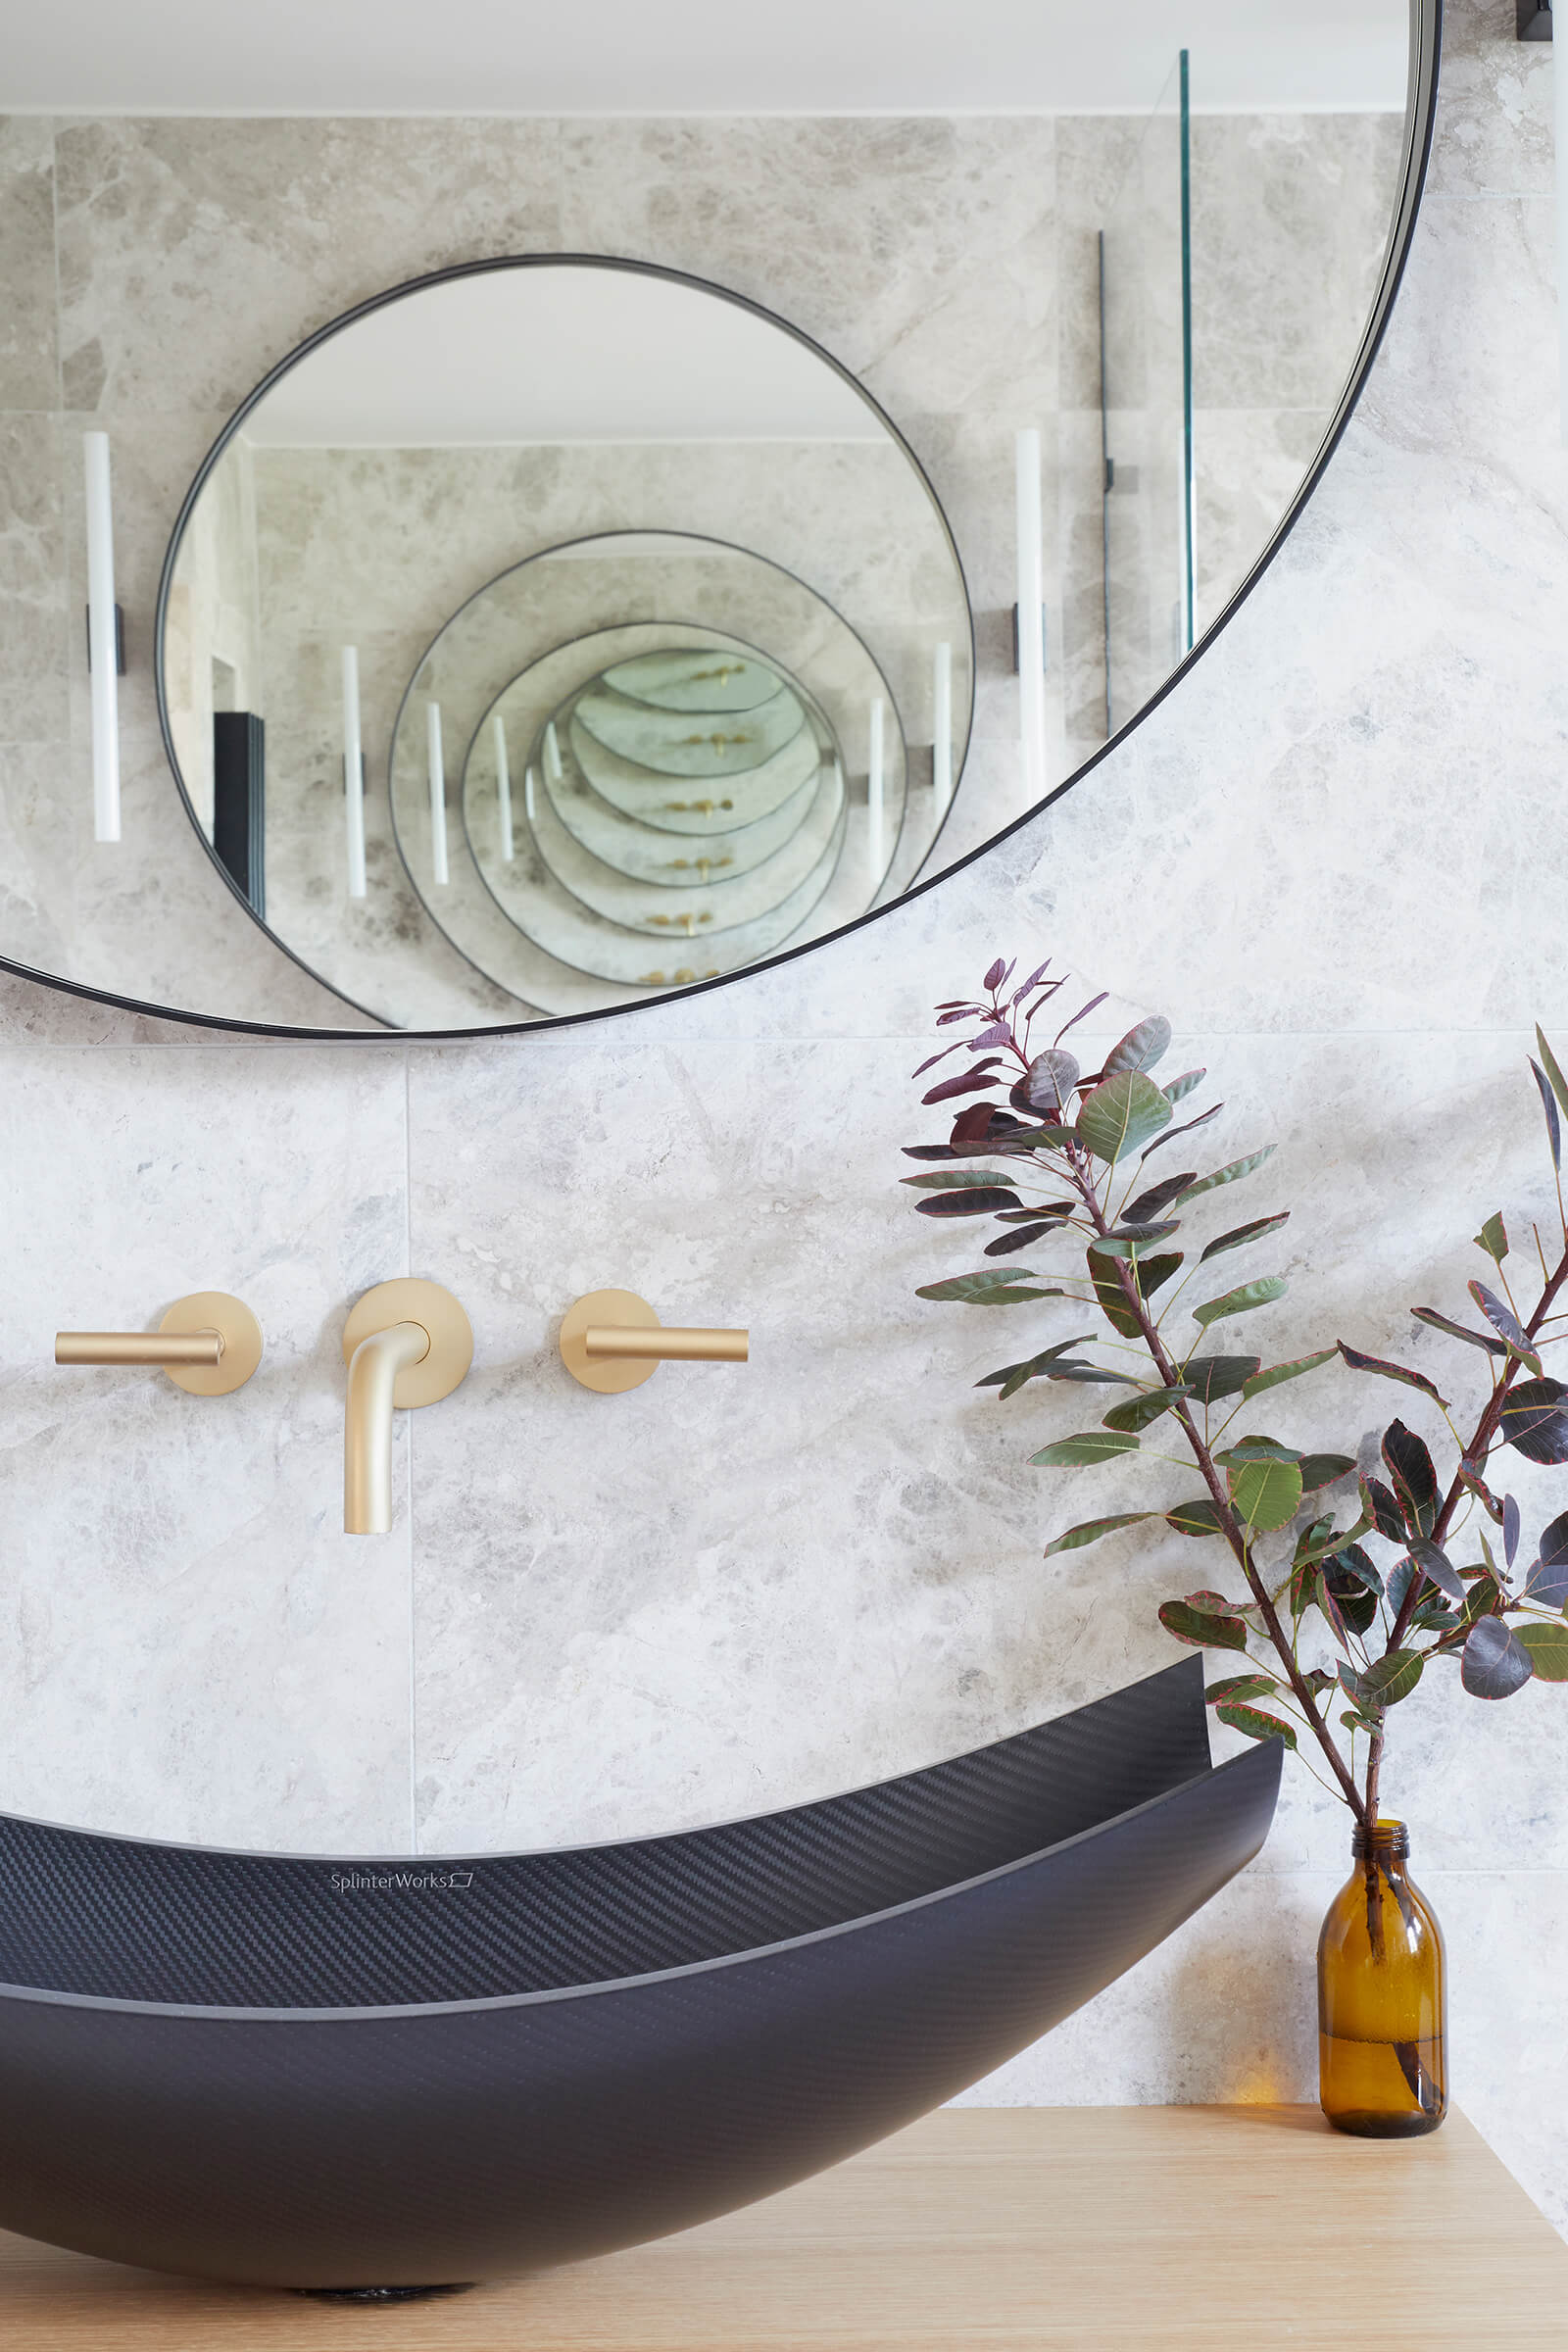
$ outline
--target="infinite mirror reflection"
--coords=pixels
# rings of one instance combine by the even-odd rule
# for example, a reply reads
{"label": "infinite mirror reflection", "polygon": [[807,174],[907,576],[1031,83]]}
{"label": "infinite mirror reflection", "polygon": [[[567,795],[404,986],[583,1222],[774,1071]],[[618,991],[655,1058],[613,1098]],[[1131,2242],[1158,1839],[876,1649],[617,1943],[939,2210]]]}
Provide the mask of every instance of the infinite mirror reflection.
{"label": "infinite mirror reflection", "polygon": [[[1012,264],[1020,320],[1056,309],[1055,361],[1013,379],[993,270],[972,339],[960,303],[942,330],[930,411],[895,423],[843,368],[787,324],[718,287],[638,264],[546,257],[457,270],[394,292],[318,337],[241,410],[193,492],[166,567],[158,671],[166,733],[192,818],[239,899],[286,950],[359,1013],[398,1028],[479,1028],[594,1012],[730,974],[840,929],[997,836],[1137,716],[1227,605],[1268,545],[1311,466],[1356,361],[1383,276],[1409,140],[1398,96],[1374,75],[1346,108],[1203,112],[1204,59],[1178,52],[1142,108],[1055,125],[1056,192]],[[1401,0],[1370,0],[1396,25]]]}

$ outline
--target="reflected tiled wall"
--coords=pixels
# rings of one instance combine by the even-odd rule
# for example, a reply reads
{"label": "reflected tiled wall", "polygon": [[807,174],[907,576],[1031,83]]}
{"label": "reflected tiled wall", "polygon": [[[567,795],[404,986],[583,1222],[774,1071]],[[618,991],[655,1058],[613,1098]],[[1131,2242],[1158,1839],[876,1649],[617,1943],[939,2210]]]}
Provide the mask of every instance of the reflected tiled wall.
{"label": "reflected tiled wall", "polygon": [[[968,985],[995,951],[1056,954],[1125,1013],[1163,1008],[1227,1101],[1213,1154],[1278,1143],[1254,1208],[1295,1205],[1279,1263],[1294,1285],[1257,1339],[1283,1356],[1334,1339],[1411,1352],[1468,1396],[1471,1373],[1405,1310],[1460,1301],[1480,1218],[1545,1207],[1547,1169],[1524,1053],[1534,1018],[1568,1036],[1561,798],[1568,699],[1559,649],[1568,468],[1557,441],[1548,52],[1515,46],[1507,0],[1450,0],[1444,109],[1432,188],[1385,355],[1323,489],[1265,581],[1196,673],[1066,801],[933,894],[782,972],[597,1028],[466,1048],[268,1049],[8,986],[1,1065],[15,1282],[3,1320],[0,1803],[106,1826],[279,1846],[406,1845],[445,1846],[592,1837],[784,1803],[992,1738],[1166,1661],[1153,1604],[1194,1573],[1178,1538],[1040,1559],[1069,1502],[1025,1458],[1062,1421],[1051,1400],[989,1404],[968,1386],[1000,1356],[992,1317],[922,1305],[912,1287],[967,1260],[911,1217],[896,1184],[932,1001]],[[1493,1709],[1432,1685],[1401,1709],[1387,1785],[1451,1944],[1455,2095],[1560,2224],[1568,2160],[1560,1957],[1568,1916],[1568,1696],[1539,1686]],[[326,315],[359,266],[315,230],[387,130],[354,122],[264,176],[243,124],[213,132],[212,184],[255,183],[254,244],[234,245],[176,123],[182,173],[110,169],[123,124],[73,131],[67,224],[74,372],[133,389],[183,333],[190,402],[220,409],[292,316]],[[1260,1863],[1135,1973],[983,2088],[983,2098],[1102,2101],[1313,2095],[1311,1943],[1347,1846],[1344,1817],[1297,1771]],[[818,318],[902,411],[916,361],[935,382],[982,374],[956,262],[932,318],[906,311],[880,259],[919,217],[920,170],[892,128],[850,236],[809,172],[774,173],[760,146],[744,201],[778,218],[775,300]],[[359,1287],[406,1268],[447,1281],[470,1305],[479,1348],[467,1387],[400,1431],[415,1489],[391,1538],[352,1543],[337,1534],[340,1318]],[[198,1281],[252,1297],[272,1341],[262,1374],[237,1397],[202,1406],[142,1376],[51,1371],[54,1323],[147,1319]],[[641,1289],[669,1318],[753,1324],[752,1366],[673,1368],[618,1402],[568,1392],[551,1359],[554,1319],[577,1291],[606,1282]],[[660,167],[673,132],[623,124],[607,144],[581,222],[691,265],[742,203],[694,125],[676,178]],[[405,187],[407,258],[434,260],[437,199],[460,236],[496,236],[508,182],[492,125]],[[221,319],[137,259],[173,220],[262,290]],[[1288,1431],[1354,1443],[1388,1417],[1390,1393],[1329,1375],[1295,1392]],[[14,315],[7,367],[25,373],[48,322]],[[1545,1473],[1519,1488],[1532,1525],[1565,1499]],[[1034,215],[1020,193],[992,191],[1022,252]],[[103,270],[83,276],[80,207],[96,205]]]}

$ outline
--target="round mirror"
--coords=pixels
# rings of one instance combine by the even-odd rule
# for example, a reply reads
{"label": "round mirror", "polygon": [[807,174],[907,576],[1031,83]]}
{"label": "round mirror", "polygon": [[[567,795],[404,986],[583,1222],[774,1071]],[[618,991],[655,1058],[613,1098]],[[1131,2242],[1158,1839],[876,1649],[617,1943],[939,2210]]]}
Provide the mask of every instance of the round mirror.
{"label": "round mirror", "polygon": [[395,1027],[454,1027],[589,1013],[729,973],[853,921],[904,889],[929,859],[961,787],[975,680],[972,618],[954,536],[915,456],[864,390],[806,339],[745,301],[672,273],[606,260],[535,258],[450,272],[397,291],[335,326],[275,374],[235,420],[187,504],[169,563],[160,676],[172,752],[195,823],[254,913],[296,957],[354,1005]]}
{"label": "round mirror", "polygon": [[1363,381],[1393,299],[1419,198],[1435,82],[1437,0],[1203,8],[1182,53],[1168,0],[1141,0],[1134,27],[1051,6],[1020,47],[1017,112],[839,113],[799,123],[752,114],[636,132],[634,179],[605,178],[603,130],[555,128],[518,148],[498,238],[617,240],[688,267],[543,250],[466,261],[482,232],[438,205],[416,237],[380,200],[399,173],[400,132],[365,182],[366,220],[392,285],[364,301],[365,252],[327,252],[240,310],[190,241],[144,265],[204,307],[205,326],[130,371],[110,356],[98,422],[92,343],[39,444],[66,473],[36,511],[54,517],[0,601],[0,683],[18,755],[0,798],[0,962],[122,1004],[303,1034],[472,1032],[595,1016],[790,958],[934,883],[1093,770],[1222,626],[1301,511]]}

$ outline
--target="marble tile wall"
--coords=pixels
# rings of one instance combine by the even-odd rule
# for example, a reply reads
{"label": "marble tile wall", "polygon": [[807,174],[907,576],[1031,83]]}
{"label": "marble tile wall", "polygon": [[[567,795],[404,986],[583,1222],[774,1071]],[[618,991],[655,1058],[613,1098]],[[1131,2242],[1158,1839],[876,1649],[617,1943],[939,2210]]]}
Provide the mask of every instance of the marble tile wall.
{"label": "marble tile wall", "polygon": [[[1523,1057],[1534,1018],[1568,1036],[1568,843],[1559,812],[1568,708],[1560,652],[1568,465],[1556,439],[1549,52],[1515,46],[1508,0],[1452,0],[1435,177],[1389,339],[1352,426],[1293,541],[1198,670],[1066,800],[921,900],[782,972],[586,1030],[465,1047],[263,1048],[6,984],[0,1072],[16,1279],[1,1329],[0,1472],[13,1541],[0,1564],[0,1803],[108,1827],[283,1846],[508,1844],[630,1832],[806,1797],[1009,1731],[1167,1660],[1152,1609],[1191,1555],[1135,1538],[1043,1564],[1064,1501],[1024,1457],[1065,1422],[1050,1402],[984,1403],[968,1385],[999,1356],[994,1318],[915,1301],[913,1285],[966,1259],[912,1219],[896,1181],[933,1001],[966,987],[995,951],[1058,955],[1121,1020],[1158,1006],[1227,1099],[1212,1152],[1278,1143],[1252,1203],[1296,1210],[1276,1261],[1294,1287],[1256,1331],[1272,1349],[1400,1343],[1411,1303],[1458,1303],[1479,1219],[1546,1205],[1541,1118]],[[1402,1711],[1388,1786],[1450,1940],[1456,2096],[1560,2226],[1568,2224],[1568,2107],[1560,1960],[1568,1915],[1568,1711],[1548,1688],[1493,1710],[1429,1687]],[[133,137],[122,123],[73,130],[74,352],[123,386],[172,325],[190,326],[192,399],[222,405],[289,312],[326,314],[374,254],[320,227],[385,126],[303,132],[287,172],[265,172],[246,126],[155,125],[153,178],[83,168]],[[1312,2097],[1311,1944],[1347,1842],[1339,1811],[1297,1772],[1260,1862],[1141,1968],[976,2092],[983,2100]],[[937,327],[905,310],[881,257],[921,219],[921,145],[895,142],[865,171],[863,238],[837,240],[811,173],[726,179],[707,129],[620,125],[598,216],[690,266],[754,204],[780,217],[773,300],[819,304],[902,404],[906,361],[984,371],[962,335],[956,263]],[[413,1506],[374,1544],[336,1534],[340,1318],[360,1286],[406,1268],[447,1281],[471,1308],[478,1353],[464,1391],[399,1428]],[[251,1295],[273,1344],[249,1391],[201,1406],[141,1376],[53,1372],[47,1336],[55,1321],[148,1318],[196,1282]],[[570,1393],[551,1360],[555,1317],[581,1289],[635,1287],[671,1318],[752,1323],[751,1366],[672,1368],[620,1401]],[[406,185],[411,250],[443,205],[473,241],[509,232],[493,126],[452,127]],[[194,244],[224,237],[227,157],[258,193],[253,229],[218,257],[256,290],[219,325],[138,257],[177,220]],[[1290,1429],[1357,1440],[1387,1419],[1391,1393],[1329,1375],[1297,1391]],[[85,203],[105,212],[101,268],[82,270]],[[1469,1373],[1424,1334],[1416,1357],[1459,1386]]]}

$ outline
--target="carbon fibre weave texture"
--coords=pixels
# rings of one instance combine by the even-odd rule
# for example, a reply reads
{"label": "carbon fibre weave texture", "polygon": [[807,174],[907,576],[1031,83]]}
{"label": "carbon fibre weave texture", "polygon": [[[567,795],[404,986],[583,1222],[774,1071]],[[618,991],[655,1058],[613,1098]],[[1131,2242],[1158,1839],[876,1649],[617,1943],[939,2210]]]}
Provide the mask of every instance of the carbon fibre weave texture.
{"label": "carbon fibre weave texture", "polygon": [[528,2271],[664,2234],[771,2192],[897,2129],[989,2072],[1150,1951],[1242,1866],[1267,1835],[1282,1751],[1271,1741],[1063,1844],[929,1898],[782,1946],[593,1991],[395,2015],[245,2018],[0,1997],[0,2224],[100,2255],[209,2277],[289,2287],[440,2283]]}
{"label": "carbon fibre weave texture", "polygon": [[972,1753],[852,1793],[737,1823],[600,1847],[401,1862],[291,1858],[141,1842],[0,1817],[0,1983],[111,1998],[247,2008],[397,2005],[505,1996],[622,1979],[751,1949],[887,1909],[1037,1852],[1203,1773],[1209,1767],[1200,1662],[1196,1656],[1107,1698]]}

